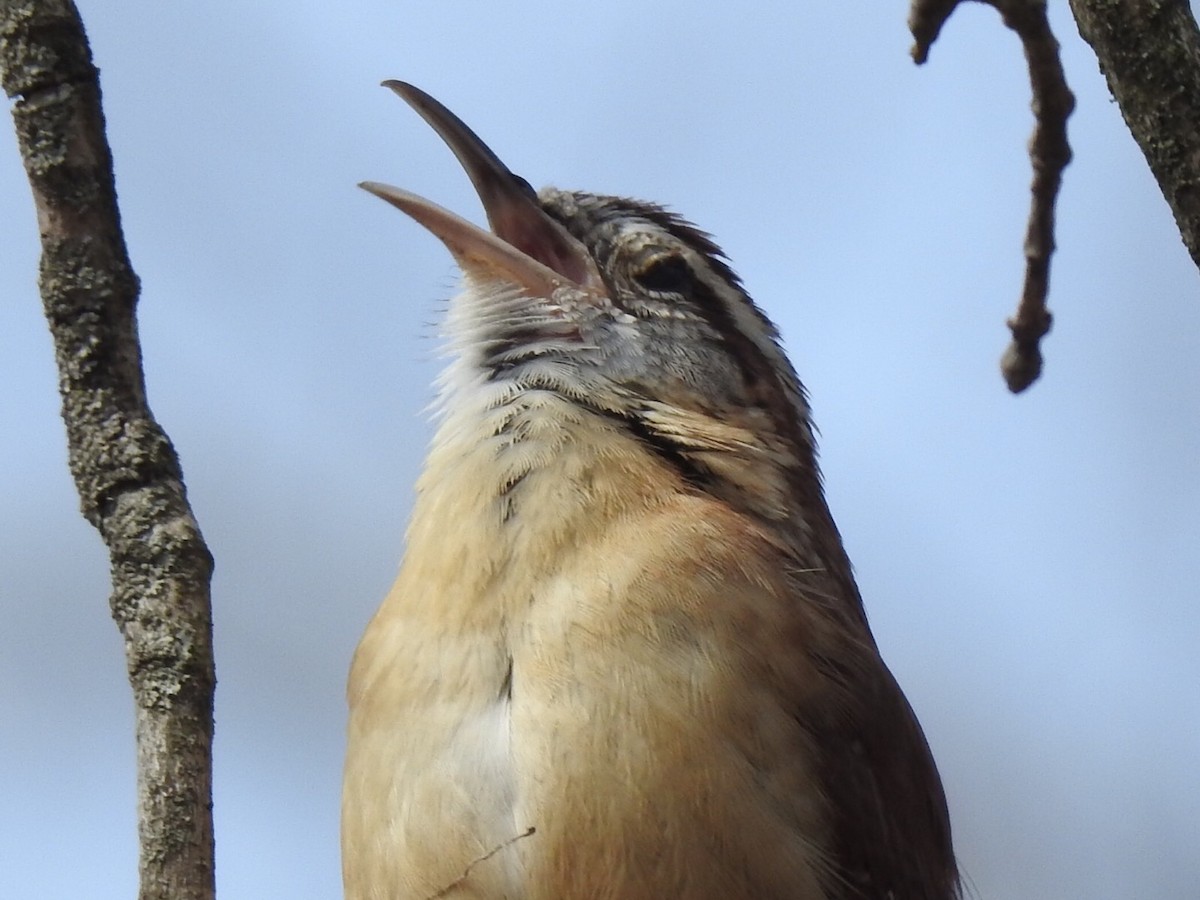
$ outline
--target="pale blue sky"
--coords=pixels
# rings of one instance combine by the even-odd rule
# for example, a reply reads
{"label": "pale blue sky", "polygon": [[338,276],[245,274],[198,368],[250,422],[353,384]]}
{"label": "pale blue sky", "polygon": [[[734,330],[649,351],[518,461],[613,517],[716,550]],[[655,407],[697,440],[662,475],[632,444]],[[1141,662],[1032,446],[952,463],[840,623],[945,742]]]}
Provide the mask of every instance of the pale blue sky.
{"label": "pale blue sky", "polygon": [[[422,413],[439,366],[435,325],[456,278],[449,254],[416,224],[353,186],[364,178],[395,183],[481,220],[469,182],[431,129],[377,82],[403,77],[442,99],[532,183],[628,194],[666,203],[716,235],[758,301],[776,321],[813,399],[828,486],[882,649],[925,724],[947,786],[962,866],[984,900],[1200,897],[1200,293],[1196,272],[1091,55],[1056,2],[1056,24],[1079,108],[1070,125],[1076,154],[1062,195],[1045,378],[1020,399],[1004,390],[996,365],[1020,283],[1031,119],[1019,43],[984,6],[962,7],[922,70],[909,61],[904,4],[487,3],[82,3],[102,78],[127,240],[144,289],[140,317],[151,403],[180,451],[193,504],[219,564],[214,587],[219,679],[215,794],[220,898],[339,897],[337,826],[345,671],[358,634],[392,578],[429,424]],[[37,230],[14,140],[0,133],[0,605],[0,898],[117,900],[135,895],[132,715],[118,633],[107,614],[107,555],[79,514],[65,459],[50,342],[36,294]]]}

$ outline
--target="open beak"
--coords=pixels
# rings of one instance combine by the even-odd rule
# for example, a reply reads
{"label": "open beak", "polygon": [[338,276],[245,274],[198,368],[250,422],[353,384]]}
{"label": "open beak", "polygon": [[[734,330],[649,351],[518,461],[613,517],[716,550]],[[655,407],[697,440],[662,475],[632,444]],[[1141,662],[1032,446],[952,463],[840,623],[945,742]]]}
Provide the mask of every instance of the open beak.
{"label": "open beak", "polygon": [[475,133],[443,105],[419,89],[400,81],[388,81],[383,83],[407,102],[438,132],[466,170],[484,206],[492,232],[487,232],[435,203],[404,190],[374,182],[363,182],[359,186],[403,211],[438,237],[445,244],[467,276],[482,281],[500,280],[519,285],[535,296],[551,296],[558,287],[570,286],[601,294],[604,286],[592,258],[583,245],[542,210],[528,182],[511,172]]}

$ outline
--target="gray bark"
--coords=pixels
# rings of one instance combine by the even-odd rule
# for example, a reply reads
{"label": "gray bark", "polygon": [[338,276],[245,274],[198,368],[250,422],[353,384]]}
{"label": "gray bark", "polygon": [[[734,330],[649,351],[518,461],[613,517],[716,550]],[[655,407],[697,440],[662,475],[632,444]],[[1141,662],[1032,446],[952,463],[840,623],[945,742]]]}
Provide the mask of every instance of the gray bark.
{"label": "gray bark", "polygon": [[1141,149],[1175,217],[1181,236],[1195,264],[1200,268],[1200,31],[1187,0],[1071,0],[1070,5],[1082,37],[1093,49],[1113,95],[1132,134]]}
{"label": "gray bark", "polygon": [[0,0],[0,78],[7,96],[17,98],[13,113],[21,154],[30,182],[43,245],[39,282],[45,312],[54,340],[70,465],[85,517],[99,530],[109,550],[112,576],[111,610],[123,636],[136,711],[140,900],[210,900],[214,897],[211,774],[214,674],[209,586],[213,562],[188,504],[177,455],[147,406],[135,314],[139,285],[127,255],[119,218],[96,71],[78,13],[70,0]]}

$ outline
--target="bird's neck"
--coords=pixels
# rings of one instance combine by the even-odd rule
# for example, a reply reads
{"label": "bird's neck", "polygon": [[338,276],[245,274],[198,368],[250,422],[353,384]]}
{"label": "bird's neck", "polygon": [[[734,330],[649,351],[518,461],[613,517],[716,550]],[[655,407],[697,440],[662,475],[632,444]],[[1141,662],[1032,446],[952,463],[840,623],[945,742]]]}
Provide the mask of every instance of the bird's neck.
{"label": "bird's neck", "polygon": [[490,384],[467,402],[450,397],[420,478],[408,535],[404,577],[409,584],[454,585],[453,595],[485,616],[499,612],[493,603],[478,603],[481,597],[528,597],[541,579],[553,576],[564,556],[585,545],[617,519],[629,520],[657,508],[686,487],[679,475],[646,448],[617,421],[584,409],[552,391],[518,390]]}
{"label": "bird's neck", "polygon": [[823,496],[810,442],[767,440],[753,410],[732,411],[721,419],[659,404],[646,405],[637,421],[600,412],[572,400],[559,391],[532,389],[512,379],[463,378],[464,368],[452,367],[443,383],[443,414],[418,484],[402,577],[407,586],[436,585],[441,596],[459,598],[466,618],[481,614],[484,628],[511,603],[533,595],[560,569],[563,558],[595,540],[615,521],[629,522],[650,514],[682,493],[704,492],[754,522],[760,535],[809,568],[823,568],[849,603],[861,610],[849,563]]}

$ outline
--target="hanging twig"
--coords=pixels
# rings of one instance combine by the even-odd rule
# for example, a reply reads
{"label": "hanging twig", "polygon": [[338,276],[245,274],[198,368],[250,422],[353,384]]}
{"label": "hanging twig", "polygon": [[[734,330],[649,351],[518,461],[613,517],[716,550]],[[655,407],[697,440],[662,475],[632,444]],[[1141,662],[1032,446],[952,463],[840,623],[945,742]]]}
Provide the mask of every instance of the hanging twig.
{"label": "hanging twig", "polygon": [[[1054,250],[1054,210],[1063,170],[1072,158],[1065,125],[1074,107],[1074,97],[1067,85],[1059,54],[1059,46],[1047,21],[1045,0],[980,0],[999,10],[1006,25],[1017,33],[1022,42],[1029,69],[1035,125],[1029,148],[1033,171],[1031,208],[1024,246],[1026,267],[1023,291],[1016,314],[1006,322],[1013,337],[1001,360],[1001,371],[1011,392],[1020,393],[1037,379],[1043,366],[1039,340],[1050,330],[1052,318],[1046,306],[1051,256]],[[913,0],[908,23],[916,42],[911,53],[918,64],[924,63],[941,29],[961,0]]]}

